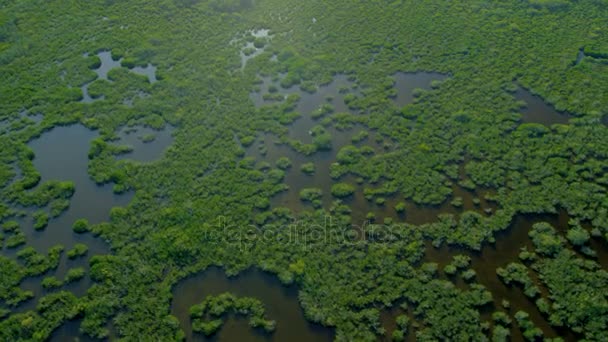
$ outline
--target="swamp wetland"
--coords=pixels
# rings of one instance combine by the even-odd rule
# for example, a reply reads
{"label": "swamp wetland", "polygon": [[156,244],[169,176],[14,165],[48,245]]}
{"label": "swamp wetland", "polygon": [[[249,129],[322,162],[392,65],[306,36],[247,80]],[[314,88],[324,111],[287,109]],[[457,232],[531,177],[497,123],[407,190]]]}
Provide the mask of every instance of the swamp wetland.
{"label": "swamp wetland", "polygon": [[10,0],[0,4],[0,178],[0,341],[437,341],[605,341],[608,331],[608,5],[605,0],[446,1],[196,0],[55,2]]}

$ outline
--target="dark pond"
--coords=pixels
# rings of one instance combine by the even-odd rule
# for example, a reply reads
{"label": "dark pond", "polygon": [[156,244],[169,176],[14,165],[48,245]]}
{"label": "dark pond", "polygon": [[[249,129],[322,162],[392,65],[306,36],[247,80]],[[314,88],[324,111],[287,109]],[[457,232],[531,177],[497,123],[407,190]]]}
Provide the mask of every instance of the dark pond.
{"label": "dark pond", "polygon": [[[221,269],[213,267],[198,275],[182,280],[173,290],[172,314],[179,319],[182,328],[186,333],[187,341],[312,341],[331,341],[333,337],[333,330],[307,321],[299,304],[297,296],[297,288],[283,286],[275,276],[256,270],[248,270],[233,278],[228,278]],[[211,338],[206,338],[203,334],[192,333],[189,311],[190,307],[201,302],[207,295],[217,295],[225,292],[230,292],[237,295],[257,298],[265,304],[267,318],[275,320],[277,324],[275,332],[271,334],[265,334],[250,328],[246,319],[229,317],[219,332]]]}
{"label": "dark pond", "polygon": [[516,99],[524,102],[526,106],[521,109],[523,123],[524,122],[537,123],[543,124],[548,126],[554,124],[567,124],[571,116],[570,114],[557,111],[554,107],[546,102],[539,96],[532,94],[530,91],[520,87],[514,94]]}
{"label": "dark pond", "polygon": [[[70,202],[70,208],[57,218],[51,219],[46,229],[40,232],[34,230],[30,219],[26,220],[25,230],[29,244],[42,253],[46,253],[49,248],[60,243],[64,246],[66,251],[72,248],[75,243],[85,243],[89,248],[88,257],[97,254],[106,254],[110,252],[107,243],[89,234],[75,234],[72,230],[73,221],[85,217],[92,224],[108,221],[110,209],[116,206],[127,206],[134,193],[119,195],[113,193],[111,184],[100,186],[91,180],[87,172],[90,141],[98,136],[96,132],[79,125],[57,127],[29,143],[35,154],[34,165],[41,174],[41,183],[50,180],[66,180],[73,181],[75,185],[75,192]],[[119,134],[121,141],[134,147],[133,151],[124,157],[141,161],[151,161],[162,156],[162,152],[172,141],[171,137],[172,127],[158,132],[147,128],[136,128],[135,132],[128,134],[124,131]],[[45,276],[25,279],[21,285],[23,289],[33,291],[36,297],[19,306],[17,311],[33,310],[40,297],[49,292],[41,287],[40,281]],[[69,340],[89,340],[79,335],[79,320],[66,323],[53,333],[52,340],[62,341]],[[69,260],[64,253],[58,269],[46,275],[53,275],[62,280],[69,268],[82,267],[89,271],[87,258]],[[84,279],[60,288],[72,291],[76,296],[82,296],[92,284],[90,279],[87,275]],[[145,143],[136,137],[142,135],[154,134],[155,140]]]}
{"label": "dark pond", "polygon": [[402,107],[410,103],[414,100],[414,89],[422,89],[427,90],[431,89],[431,83],[434,81],[440,81],[449,77],[445,74],[430,72],[404,73],[400,72],[400,73],[395,74],[395,88],[398,90],[396,99],[395,97],[395,102],[398,106]]}

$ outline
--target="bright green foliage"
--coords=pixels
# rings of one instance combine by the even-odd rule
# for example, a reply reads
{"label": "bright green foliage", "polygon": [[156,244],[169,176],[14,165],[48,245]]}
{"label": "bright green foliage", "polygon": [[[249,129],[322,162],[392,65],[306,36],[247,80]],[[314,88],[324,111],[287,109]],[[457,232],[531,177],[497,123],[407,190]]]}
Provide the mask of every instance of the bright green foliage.
{"label": "bright green foliage", "polygon": [[569,229],[566,236],[569,241],[575,246],[581,246],[585,244],[589,239],[590,235],[586,230],[581,227],[575,227],[577,228],[573,228]]}
{"label": "bright green foliage", "polygon": [[[135,192],[130,205],[112,209],[109,221],[95,226],[79,220],[74,226],[76,232],[92,231],[110,246],[107,255],[90,257],[92,285],[83,297],[60,291],[39,299],[37,310],[6,313],[0,323],[0,341],[48,340],[52,331],[68,320],[82,314],[81,332],[92,337],[131,340],[183,340],[183,332],[170,313],[173,286],[184,278],[217,264],[233,275],[251,267],[258,267],[297,287],[305,316],[310,320],[335,329],[337,341],[374,341],[383,333],[380,312],[403,300],[409,302],[419,324],[408,327],[418,340],[467,340],[505,339],[508,331],[497,324],[491,333],[481,325],[480,309],[489,302],[488,293],[473,282],[463,290],[444,280],[431,259],[422,261],[426,241],[455,246],[463,256],[484,246],[509,227],[519,214],[554,213],[561,207],[570,217],[589,223],[602,240],[608,235],[608,208],[605,165],[608,155],[608,128],[600,122],[608,107],[607,36],[604,29],[608,11],[605,1],[530,0],[526,1],[353,1],[128,0],[122,1],[89,1],[82,7],[68,1],[5,1],[0,16],[0,192],[0,221],[16,220],[14,209],[43,210],[53,217],[65,212],[75,190],[74,183],[42,179],[28,142],[56,126],[80,123],[100,134],[89,143],[88,170],[92,180]],[[329,213],[334,220],[327,232],[341,236],[350,231],[352,198],[300,212],[274,206],[273,196],[285,190],[290,170],[272,170],[274,146],[256,151],[269,160],[245,159],[256,137],[265,136],[298,153],[297,161],[309,175],[315,173],[314,158],[330,158],[342,143],[333,131],[351,132],[344,138],[357,146],[345,148],[330,178],[353,177],[362,188],[373,189],[370,200],[399,198],[413,208],[407,218],[416,216],[415,206],[442,206],[454,196],[455,182],[471,190],[490,188],[497,209],[488,213],[449,206],[449,213],[418,226],[398,222],[378,228],[394,238],[383,241],[324,241],[305,246],[285,244],[284,227],[297,218],[311,235]],[[605,274],[598,265],[566,250],[567,241],[587,247],[582,231],[561,234],[541,223],[530,231],[535,257],[504,266],[501,278],[535,292],[528,284],[534,271],[550,294],[540,304],[552,323],[576,331],[590,341],[606,337]],[[11,308],[34,295],[19,288],[23,277],[41,275],[58,266],[60,248],[43,255],[27,245],[13,258],[1,257],[0,300]],[[162,158],[147,164],[118,159],[114,140],[121,127],[133,124],[161,128],[168,124],[175,126],[175,139]],[[526,88],[559,110],[571,113],[568,123],[549,125],[529,121],[515,97],[518,88]],[[414,92],[412,103],[396,104],[394,83],[398,72],[437,71],[446,77]],[[97,51],[108,51],[126,67],[156,65],[158,82],[153,83],[122,66],[109,71],[108,80],[96,79]],[[284,95],[299,89],[325,100],[322,85],[343,74],[353,83],[333,94],[332,104],[311,104],[320,111],[304,114],[299,94]],[[271,77],[281,85],[261,97],[271,100],[256,108],[251,93],[261,75]],[[274,238],[235,244],[225,237],[237,236],[253,223]],[[33,240],[9,225],[4,242],[6,248],[15,248]],[[265,50],[241,65],[240,51],[246,40]],[[516,316],[526,338],[533,339],[541,334],[523,313]],[[193,326],[209,335],[221,327],[221,321],[213,319]],[[296,125],[313,117],[320,119],[310,137]],[[253,28],[270,28],[273,38],[242,37]],[[44,115],[40,123],[19,115],[21,109]],[[90,103],[80,102],[85,83],[96,100]],[[477,266],[457,259],[450,265],[460,271]],[[351,195],[354,190],[338,183],[338,197]],[[227,229],[215,229],[218,217],[228,218]],[[314,179],[329,170],[319,164]],[[353,132],[360,127],[375,138]],[[581,47],[585,56],[576,60]]]}
{"label": "bright green foliage", "polygon": [[88,247],[84,244],[79,243],[74,245],[73,249],[69,250],[67,253],[68,258],[73,259],[86,255],[88,251]]}
{"label": "bright green foliage", "polygon": [[336,160],[341,164],[347,165],[349,164],[353,164],[355,163],[362,157],[358,148],[354,146],[350,145],[348,145],[342,148],[341,148],[337,155]]}
{"label": "bright green foliage", "polygon": [[346,183],[337,183],[331,186],[331,192],[334,197],[341,198],[347,197],[353,194],[355,190],[354,186],[351,185]]}
{"label": "bright green foliage", "polygon": [[553,227],[547,223],[541,222],[542,223],[535,224],[529,234],[534,244],[537,251],[543,254],[551,256],[557,253],[563,248],[564,240],[561,236],[557,235],[557,233]]}
{"label": "bright green foliage", "polygon": [[315,171],[315,167],[314,163],[310,162],[311,163],[305,163],[301,165],[301,171],[306,174],[313,174]]}
{"label": "bright green foliage", "polygon": [[47,289],[57,288],[62,286],[63,284],[63,282],[53,276],[49,276],[51,277],[45,277],[42,281],[41,283],[44,288]]}
{"label": "bright green foliage", "polygon": [[500,311],[497,311],[493,313],[492,316],[493,321],[499,324],[501,324],[505,326],[509,326],[511,324],[511,320],[508,315],[504,312]]}
{"label": "bright green foliage", "polygon": [[307,189],[302,189],[300,192],[300,199],[303,201],[313,202],[317,200],[321,199],[323,193],[321,189],[317,188],[305,188]]}
{"label": "bright green foliage", "polygon": [[492,341],[495,342],[505,342],[509,341],[510,331],[509,329],[504,327],[501,325],[495,325],[492,334]]}
{"label": "bright green foliage", "polygon": [[528,275],[528,271],[525,265],[518,263],[509,263],[506,268],[498,268],[497,273],[507,285],[511,284],[512,282],[521,284],[524,288],[525,294],[530,297],[535,297],[540,291],[537,286],[535,286],[532,280]]}
{"label": "bright green foliage", "polygon": [[34,229],[39,230],[45,229],[48,224],[49,219],[49,215],[46,212],[42,211],[36,211],[36,212],[32,214],[33,219],[34,221],[33,225]]}
{"label": "bright green foliage", "polygon": [[14,232],[18,231],[19,227],[19,223],[16,221],[7,221],[2,224],[2,230],[5,232]]}
{"label": "bright green foliage", "polygon": [[66,275],[65,280],[66,283],[70,283],[81,279],[85,276],[85,272],[84,268],[73,268],[69,270],[68,271]]}
{"label": "bright green foliage", "polygon": [[89,229],[89,224],[87,220],[85,219],[80,219],[76,221],[75,221],[72,228],[75,233],[79,233],[79,234],[87,232]]}
{"label": "bright green foliage", "polygon": [[396,212],[401,213],[401,214],[405,213],[406,206],[404,202],[400,202],[396,204],[395,207]]}
{"label": "bright green foliage", "polygon": [[291,161],[286,157],[280,157],[276,162],[276,166],[280,169],[285,170],[291,167]]}
{"label": "bright green foliage", "polygon": [[313,144],[316,148],[318,150],[322,151],[326,150],[330,150],[332,147],[332,140],[331,135],[327,132],[321,132],[313,135]]}
{"label": "bright green foliage", "polygon": [[15,248],[22,245],[26,243],[26,236],[21,232],[15,233],[17,234],[12,235],[6,239],[5,244],[7,248]]}

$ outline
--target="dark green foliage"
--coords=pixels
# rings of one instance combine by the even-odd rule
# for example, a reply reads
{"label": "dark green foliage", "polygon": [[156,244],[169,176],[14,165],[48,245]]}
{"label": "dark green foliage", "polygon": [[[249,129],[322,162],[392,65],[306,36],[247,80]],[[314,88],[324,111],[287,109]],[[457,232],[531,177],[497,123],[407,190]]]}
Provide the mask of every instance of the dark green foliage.
{"label": "dark green foliage", "polygon": [[556,233],[555,229],[547,223],[542,222],[542,223],[535,224],[529,234],[531,238],[534,243],[536,250],[541,253],[550,256],[555,254],[561,250],[564,243],[564,239]]}
{"label": "dark green foliage", "polygon": [[2,224],[2,230],[5,232],[14,232],[18,231],[19,227],[19,223],[16,221],[7,221]]}
{"label": "dark green foliage", "polygon": [[67,199],[54,199],[50,204],[50,215],[53,217],[57,217],[60,215],[68,209],[70,205],[70,201]]}
{"label": "dark green foliage", "polygon": [[347,145],[339,150],[339,151],[336,158],[337,162],[347,165],[356,163],[361,157],[361,153],[357,147],[351,145]]}
{"label": "dark green foliage", "polygon": [[303,201],[313,202],[319,200],[322,196],[323,193],[321,189],[317,188],[305,188],[300,191],[300,199]]}
{"label": "dark green foliage", "polygon": [[42,211],[37,211],[32,214],[32,217],[34,221],[33,225],[34,229],[39,230],[45,229],[48,224],[49,219],[49,215],[46,212]]}
{"label": "dark green foliage", "polygon": [[508,315],[504,312],[500,311],[497,311],[492,314],[492,318],[494,322],[498,324],[502,324],[504,326],[508,326],[511,324],[511,320]]}
{"label": "dark green foliage", "polygon": [[535,341],[543,336],[542,330],[535,326],[529,318],[529,314],[523,311],[519,311],[515,313],[515,318],[526,340],[531,341]]}
{"label": "dark green foliage", "polygon": [[462,274],[463,279],[467,281],[471,281],[476,277],[476,273],[475,270],[471,269],[465,270]]}
{"label": "dark green foliage", "polygon": [[17,232],[16,234],[9,236],[11,237],[6,238],[5,245],[8,248],[15,248],[26,243],[26,239],[25,235],[21,232]]}
{"label": "dark green foliage", "polygon": [[589,239],[590,235],[586,230],[579,226],[579,227],[572,228],[568,230],[567,234],[567,238],[573,245],[577,246],[581,246],[585,244]]}
{"label": "dark green foliage", "polygon": [[47,289],[57,288],[62,286],[63,284],[63,282],[53,276],[49,276],[51,277],[45,277],[42,281],[41,283],[44,288]]}
{"label": "dark green foliage", "polygon": [[334,112],[334,108],[333,105],[329,104],[325,103],[327,104],[323,104],[317,109],[311,113],[311,117],[314,119],[319,119],[325,116]]}
{"label": "dark green foliage", "polygon": [[276,166],[280,169],[285,170],[291,167],[292,164],[289,158],[285,157],[280,157],[276,162]]}
{"label": "dark green foliage", "polygon": [[524,288],[525,294],[530,297],[535,297],[540,291],[529,276],[528,273],[528,269],[523,264],[517,263],[509,263],[506,268],[498,268],[497,273],[507,285],[511,284],[512,282],[521,284]]}
{"label": "dark green foliage", "polygon": [[85,276],[85,272],[84,268],[73,268],[69,270],[68,271],[65,277],[65,283],[69,283],[74,282],[81,279]]}
{"label": "dark green foliage", "polygon": [[29,276],[34,276],[43,274],[50,270],[58,267],[61,255],[63,252],[63,246],[58,245],[49,249],[47,257],[39,253],[32,247],[26,247],[17,252],[17,257],[27,266],[26,273]]}
{"label": "dark green foliage", "polygon": [[[209,336],[217,332],[223,324],[221,317],[227,314],[236,314],[245,316],[249,318],[249,325],[253,328],[259,328],[268,333],[275,331],[275,322],[264,318],[265,312],[264,305],[259,300],[249,297],[237,297],[230,293],[224,293],[217,296],[207,296],[204,301],[190,308],[190,312],[193,322],[193,330]],[[210,316],[213,319],[207,320]]]}
{"label": "dark green foliage", "polygon": [[88,251],[88,249],[87,245],[80,243],[78,243],[74,245],[73,249],[69,250],[67,253],[68,258],[73,259],[86,255]]}
{"label": "dark green foliage", "polygon": [[328,150],[332,149],[332,137],[323,127],[319,126],[315,126],[312,131],[313,140],[313,144],[316,148],[316,149],[321,151]]}
{"label": "dark green foliage", "polygon": [[533,267],[537,270],[542,281],[548,288],[550,296],[539,303],[539,309],[543,310],[543,306],[548,306],[549,320],[555,325],[566,325],[576,332],[584,333],[586,338],[590,340],[601,339],[605,332],[605,328],[608,323],[608,318],[602,313],[608,306],[608,300],[604,290],[608,285],[608,273],[594,262],[582,260],[569,251],[565,249],[552,257],[538,261]]}
{"label": "dark green foliage", "polygon": [[495,325],[492,334],[492,341],[495,342],[505,342],[509,341],[510,331],[509,329],[504,327],[501,325]]}
{"label": "dark green foliage", "polygon": [[301,171],[306,174],[313,174],[315,171],[315,167],[314,163],[310,162],[311,163],[305,163],[301,165]]}
{"label": "dark green foliage", "polygon": [[0,256],[0,300],[10,305],[15,305],[22,301],[30,298],[33,294],[25,292],[19,288],[19,284],[26,275],[26,270],[13,260],[3,256]]}
{"label": "dark green foliage", "polygon": [[72,227],[74,232],[80,234],[89,231],[89,224],[87,220],[85,219],[80,219],[76,221],[75,221]]}

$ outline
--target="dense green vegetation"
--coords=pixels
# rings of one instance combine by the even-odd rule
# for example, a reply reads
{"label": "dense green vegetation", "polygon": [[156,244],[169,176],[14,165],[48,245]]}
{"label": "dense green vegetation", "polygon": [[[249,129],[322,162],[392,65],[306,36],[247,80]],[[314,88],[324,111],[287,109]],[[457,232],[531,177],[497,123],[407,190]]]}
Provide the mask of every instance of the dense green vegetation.
{"label": "dense green vegetation", "polygon": [[[466,254],[495,242],[498,233],[509,228],[517,215],[565,212],[574,220],[565,233],[541,222],[529,232],[534,249],[492,271],[507,285],[524,292],[548,323],[587,340],[602,340],[608,333],[607,275],[590,241],[608,242],[608,197],[607,186],[608,128],[600,123],[608,107],[608,4],[605,0],[453,1],[277,1],[162,0],[90,1],[86,3],[8,0],[1,5],[0,22],[0,204],[2,254],[0,258],[0,340],[47,340],[60,325],[80,317],[80,333],[97,339],[112,336],[129,340],[181,340],[184,334],[170,309],[174,284],[215,264],[232,276],[254,266],[298,287],[298,299],[308,320],[335,329],[336,341],[375,340],[384,335],[399,341],[409,334],[421,340],[504,340],[518,331],[530,341],[547,334],[520,303],[486,318],[480,313],[499,307]],[[81,124],[99,134],[89,143],[88,174],[96,184],[111,184],[115,193],[135,192],[129,206],[112,208],[108,222],[97,223],[80,218],[64,228],[76,242],[88,238],[108,242],[108,253],[93,253],[81,242],[52,247],[34,245],[71,206],[76,187],[72,181],[44,180],[34,165],[35,152],[27,145],[54,127]],[[263,317],[263,302],[227,294],[209,298],[193,308],[194,330],[211,335],[223,325],[217,317],[229,312],[249,315],[253,326],[272,331],[275,325]],[[116,141],[121,128],[143,126],[158,129],[175,126],[174,142],[158,160],[148,163],[116,158],[130,149]],[[573,114],[568,124],[523,123],[515,91],[520,87],[540,96],[559,110]],[[436,71],[448,76],[412,93],[412,103],[396,106],[396,72]],[[428,259],[427,242],[460,248],[460,255],[442,267]],[[440,207],[448,202],[451,208],[423,225],[403,223],[420,208]],[[274,196],[285,191],[295,191],[308,210],[299,211],[274,204]],[[382,311],[401,306],[394,331],[386,331],[380,319]],[[338,75],[345,75],[351,84],[326,97],[322,91]],[[386,223],[353,230],[352,218],[359,213]],[[121,65],[109,70],[106,79],[98,75],[103,50]],[[89,276],[93,285],[77,298],[65,286]],[[286,182],[301,175],[313,182],[328,174],[331,184],[309,184],[297,189]],[[38,280],[45,291],[38,299],[22,286],[26,278]],[[454,191],[459,188],[487,193],[475,197],[473,209]],[[150,64],[156,66],[156,83],[131,69]],[[71,267],[63,277],[55,271],[64,260],[89,263]],[[254,37],[251,29],[270,29],[270,37]],[[369,209],[353,208],[361,191]],[[336,156],[328,168],[316,159],[332,154]],[[276,82],[265,91],[259,86],[265,76]],[[301,98],[319,94],[320,103],[306,104]],[[293,151],[295,157],[273,153],[279,146]],[[35,310],[19,310],[27,300],[35,301]],[[266,136],[281,146],[256,144]],[[497,209],[481,210],[481,197]],[[251,94],[258,94],[265,103],[256,107]],[[325,207],[322,197],[331,194],[333,203]],[[401,215],[384,217],[390,209]],[[240,53],[252,58],[243,63]],[[297,126],[310,119],[310,127]],[[85,102],[84,86],[91,98]]]}
{"label": "dense green vegetation", "polygon": [[[228,292],[217,296],[208,296],[204,301],[197,305],[191,307],[190,312],[193,319],[193,330],[204,334],[208,336],[217,332],[221,327],[223,323],[221,317],[229,313],[233,313],[245,316],[249,318],[249,325],[253,328],[259,328],[266,332],[273,332],[276,324],[275,321],[264,319],[265,311],[263,303],[254,298],[244,297],[236,297]],[[209,321],[203,321],[208,316],[215,318]]]}

